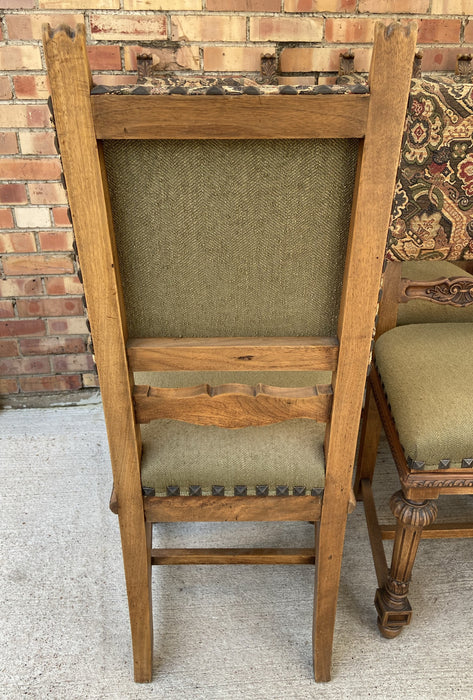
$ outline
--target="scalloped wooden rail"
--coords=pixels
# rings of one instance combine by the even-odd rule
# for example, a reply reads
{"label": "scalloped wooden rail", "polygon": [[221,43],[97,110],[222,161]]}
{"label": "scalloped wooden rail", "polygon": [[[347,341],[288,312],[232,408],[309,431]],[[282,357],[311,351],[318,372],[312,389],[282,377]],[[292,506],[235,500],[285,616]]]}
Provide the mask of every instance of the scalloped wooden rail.
{"label": "scalloped wooden rail", "polygon": [[134,393],[135,410],[137,422],[146,423],[155,419],[168,418],[199,425],[212,425],[229,428],[236,428],[267,425],[295,418],[307,418],[322,422],[328,422],[332,403],[332,389],[330,385],[319,385],[312,387],[282,388],[259,384],[255,386],[240,384],[227,384],[211,387],[205,383],[194,387],[176,388],[158,388],[145,385],[135,386]]}

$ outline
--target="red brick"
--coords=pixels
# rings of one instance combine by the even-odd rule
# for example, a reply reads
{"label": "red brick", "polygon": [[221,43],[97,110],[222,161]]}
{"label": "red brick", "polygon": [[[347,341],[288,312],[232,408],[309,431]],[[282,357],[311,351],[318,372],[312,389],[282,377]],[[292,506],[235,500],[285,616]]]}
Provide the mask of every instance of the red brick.
{"label": "red brick", "polygon": [[162,40],[167,39],[167,23],[165,15],[122,15],[108,14],[96,15],[92,14],[90,17],[90,25],[92,37],[97,40],[119,41],[134,40]]}
{"label": "red brick", "polygon": [[13,228],[14,224],[13,223],[13,217],[10,209],[0,209],[0,229],[6,229]]}
{"label": "red brick", "polygon": [[71,256],[63,255],[52,255],[35,255],[9,256],[4,259],[3,264],[5,274],[14,276],[19,275],[54,274],[73,273],[73,264]]}
{"label": "red brick", "polygon": [[83,15],[63,14],[29,14],[19,13],[21,14],[5,15],[10,40],[40,40],[42,36],[42,25],[47,22],[53,27],[64,24],[74,27],[80,22],[84,20]]}
{"label": "red brick", "polygon": [[36,357],[34,358],[13,358],[0,360],[0,375],[7,376],[12,376],[24,374],[41,374],[50,372],[50,362],[48,357]]}
{"label": "red brick", "polygon": [[19,299],[17,302],[17,310],[19,317],[43,317],[72,316],[83,315],[84,311],[83,304],[81,298],[69,297],[64,298],[51,298],[29,299]]}
{"label": "red brick", "polygon": [[175,49],[170,48],[156,49],[152,47],[144,46],[125,46],[124,57],[125,55],[125,70],[130,71],[136,70],[136,56],[142,53],[149,53],[153,58],[153,62],[159,64],[159,69],[165,71],[198,70],[200,65],[200,55],[198,46],[185,46]]}
{"label": "red brick", "polygon": [[12,337],[14,338],[20,336],[41,336],[46,334],[46,328],[44,320],[38,319],[33,320],[27,319],[29,320],[13,320],[0,322],[0,337]]}
{"label": "red brick", "polygon": [[461,20],[439,19],[422,19],[418,21],[418,32],[417,43],[424,43],[458,44],[460,40]]}
{"label": "red brick", "polygon": [[473,42],[473,21],[469,21],[464,31],[464,40],[467,42]]}
{"label": "red brick", "polygon": [[6,104],[0,106],[0,127],[15,128],[13,127],[34,128],[38,128],[50,126],[50,114],[47,105],[32,105]]}
{"label": "red brick", "polygon": [[63,204],[67,203],[67,198],[65,190],[61,183],[57,182],[58,183],[46,183],[28,184],[28,189],[30,197],[30,202],[33,204]]}
{"label": "red brick", "polygon": [[8,76],[0,76],[0,100],[8,100],[12,98],[12,91],[10,79]]}
{"label": "red brick", "polygon": [[0,184],[0,203],[5,204],[23,204],[27,203],[26,188],[24,184],[14,183],[9,184]]}
{"label": "red brick", "polygon": [[70,276],[64,277],[56,276],[58,277],[45,278],[46,293],[49,295],[65,295],[70,294],[75,295],[79,295],[83,294],[83,287],[77,276]]}
{"label": "red brick", "polygon": [[14,132],[0,132],[0,154],[14,154],[18,152],[18,147],[16,133]]}
{"label": "red brick", "polygon": [[17,98],[22,99],[48,99],[50,92],[49,82],[46,75],[18,75],[13,78],[15,93]]}
{"label": "red brick", "polygon": [[53,155],[57,154],[54,137],[54,132],[50,131],[46,132],[20,131],[19,136],[21,150],[22,154],[47,155]]}
{"label": "red brick", "polygon": [[196,16],[171,16],[171,28],[172,34],[171,38],[175,41],[200,42],[223,42],[227,41],[238,42],[242,42],[246,40],[246,18],[242,16],[212,15],[200,15]]}
{"label": "red brick", "polygon": [[[340,53],[344,51],[344,47],[341,46],[336,48],[331,47],[309,48],[286,48],[281,51],[280,58],[280,71],[289,73],[298,72],[309,72],[314,71],[331,72],[338,71],[340,59]],[[359,72],[365,72],[369,70],[371,55],[371,48],[359,48],[354,50],[355,58],[355,70]]]}
{"label": "red brick", "polygon": [[[204,67],[206,71],[260,71],[261,54],[263,53],[261,46],[243,47],[229,47],[209,46],[204,48]],[[264,45],[264,52],[270,52],[275,48],[270,45]]]}
{"label": "red brick", "polygon": [[19,253],[36,252],[36,245],[34,235],[30,232],[13,232],[15,233],[0,234],[0,253]]}
{"label": "red brick", "polygon": [[11,297],[40,295],[43,293],[41,281],[40,277],[34,278],[14,278],[0,279],[0,296],[7,297]]}
{"label": "red brick", "polygon": [[[423,51],[422,68],[424,72],[437,71],[452,71],[455,69],[457,56],[459,52],[459,48],[455,46],[453,47],[424,48]],[[473,46],[462,46],[462,52],[467,53],[473,52]]]}
{"label": "red brick", "polygon": [[325,28],[325,38],[327,42],[336,43],[371,43],[373,39],[374,26],[375,20],[366,18],[355,19],[351,18],[327,18]]}
{"label": "red brick", "polygon": [[17,380],[13,378],[7,379],[4,380],[0,378],[0,395],[5,395],[18,393],[19,391]]}
{"label": "red brick", "polygon": [[107,46],[87,46],[87,53],[91,70],[121,70],[121,63],[120,50],[119,46],[105,45]]}
{"label": "red brick", "polygon": [[15,315],[12,301],[6,300],[0,300],[0,318],[14,318]]}
{"label": "red brick", "polygon": [[424,14],[429,12],[429,0],[360,0],[359,5],[359,12],[373,13],[392,14],[402,13],[403,14]]}
{"label": "red brick", "polygon": [[94,369],[94,363],[91,355],[83,353],[82,354],[68,355],[61,355],[51,358],[53,371],[59,373],[66,372],[89,371]]}
{"label": "red brick", "polygon": [[207,10],[214,11],[230,11],[253,12],[279,12],[281,8],[280,0],[207,0]]}
{"label": "red brick", "polygon": [[20,386],[22,391],[27,392],[44,392],[67,391],[80,389],[82,384],[80,375],[60,375],[55,376],[35,377],[24,377],[20,378]]}
{"label": "red brick", "polygon": [[38,46],[22,45],[13,45],[0,46],[0,70],[7,71],[30,70],[41,70],[42,67],[40,51]]}
{"label": "red brick", "polygon": [[50,252],[53,251],[68,251],[72,250],[73,238],[72,230],[71,229],[67,231],[42,231],[38,233],[40,246],[41,250]]}
{"label": "red brick", "polygon": [[285,12],[296,12],[300,13],[309,12],[355,12],[356,8],[356,0],[285,0],[284,7]]}
{"label": "red brick", "polygon": [[47,158],[25,158],[18,157],[14,158],[2,158],[1,179],[8,180],[57,180],[61,173],[61,167],[59,158],[55,157]]}
{"label": "red brick", "polygon": [[[20,340],[20,348],[23,355],[48,355],[72,353],[82,353],[86,351],[86,347],[84,339],[80,337],[56,337],[26,338]],[[6,342],[17,342],[15,341],[3,341]]]}
{"label": "red brick", "polygon": [[52,318],[47,320],[48,335],[61,335],[65,334],[70,335],[85,335],[89,333],[86,323],[86,318],[77,316],[76,317],[62,318]]}
{"label": "red brick", "polygon": [[13,357],[18,356],[19,352],[18,347],[18,341],[15,339],[6,339],[4,340],[0,340],[0,357]]}
{"label": "red brick", "polygon": [[52,209],[53,219],[54,225],[58,227],[71,227],[72,225],[69,218],[68,213],[68,207],[53,207]]}
{"label": "red brick", "polygon": [[263,41],[320,42],[323,37],[323,19],[319,18],[285,17],[255,17],[250,19],[250,41]]}

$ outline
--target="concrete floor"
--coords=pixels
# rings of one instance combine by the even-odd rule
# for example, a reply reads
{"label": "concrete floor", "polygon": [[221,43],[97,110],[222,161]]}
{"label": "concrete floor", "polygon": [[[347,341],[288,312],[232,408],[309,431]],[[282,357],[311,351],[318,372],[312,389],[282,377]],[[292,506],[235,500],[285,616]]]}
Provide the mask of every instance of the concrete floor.
{"label": "concrete floor", "polygon": [[[314,684],[311,668],[311,619],[313,574],[312,567],[165,567],[154,570],[155,667],[153,684],[142,686],[133,684],[127,607],[116,516],[107,509],[112,481],[101,405],[0,411],[1,506],[0,511],[1,603],[0,622],[0,697],[12,700],[19,698],[115,698],[229,699],[380,698],[473,698],[473,627],[472,598],[473,548],[468,540],[423,541],[418,555],[410,597],[415,613],[411,626],[397,639],[388,641],[379,637],[372,601],[376,584],[361,504],[349,518],[334,648],[333,679],[330,684]],[[247,525],[205,525],[162,525],[155,535],[161,544],[184,546],[211,546],[217,542],[224,545],[246,544],[311,546],[312,528],[307,524]],[[384,447],[378,481],[383,502],[396,487],[391,461]],[[470,505],[471,498],[456,499],[461,509]]]}

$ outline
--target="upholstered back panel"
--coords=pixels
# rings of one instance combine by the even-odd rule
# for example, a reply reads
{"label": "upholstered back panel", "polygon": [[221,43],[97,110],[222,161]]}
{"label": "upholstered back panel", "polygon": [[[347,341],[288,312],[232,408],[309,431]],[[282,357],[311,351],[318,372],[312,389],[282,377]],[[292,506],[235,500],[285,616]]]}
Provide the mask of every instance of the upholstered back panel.
{"label": "upholstered back panel", "polygon": [[448,78],[441,79],[426,77],[412,81],[404,136],[388,240],[387,257],[392,260],[448,260],[473,259],[473,85],[461,83]]}
{"label": "upholstered back panel", "polygon": [[335,333],[339,305],[358,146],[357,140],[189,141],[110,141],[103,143],[130,336],[190,336],[329,335]]}

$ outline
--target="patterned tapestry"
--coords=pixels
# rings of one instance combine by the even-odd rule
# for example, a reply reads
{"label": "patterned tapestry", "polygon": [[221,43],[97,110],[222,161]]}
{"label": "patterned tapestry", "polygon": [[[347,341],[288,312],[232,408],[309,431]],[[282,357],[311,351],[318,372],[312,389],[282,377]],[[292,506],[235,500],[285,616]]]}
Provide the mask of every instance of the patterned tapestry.
{"label": "patterned tapestry", "polygon": [[400,162],[388,238],[386,257],[391,260],[435,259],[460,260],[473,260],[473,85],[461,83],[449,78],[424,77],[412,81]]}

